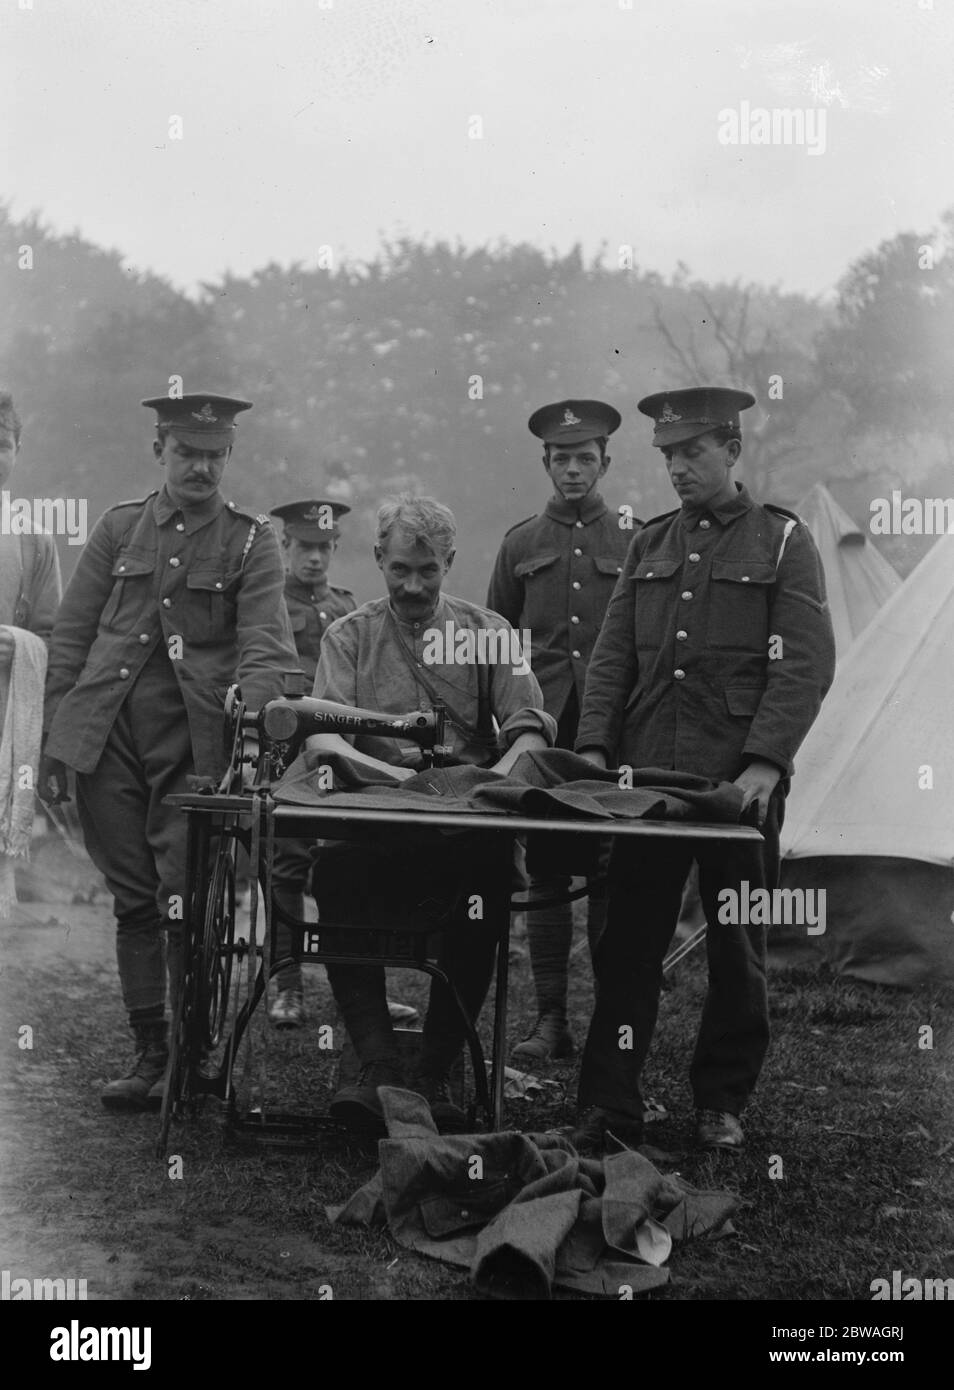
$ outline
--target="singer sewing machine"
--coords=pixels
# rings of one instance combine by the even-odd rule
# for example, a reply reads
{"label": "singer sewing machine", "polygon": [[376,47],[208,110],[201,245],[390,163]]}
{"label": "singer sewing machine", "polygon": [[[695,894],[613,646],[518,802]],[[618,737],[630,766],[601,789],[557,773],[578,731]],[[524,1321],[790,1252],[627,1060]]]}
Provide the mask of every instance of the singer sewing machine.
{"label": "singer sewing machine", "polygon": [[282,776],[301,751],[307,739],[315,734],[332,733],[408,740],[420,746],[424,768],[442,765],[450,750],[444,743],[445,712],[441,704],[431,711],[392,715],[346,706],[304,695],[304,672],[285,672],[283,695],[266,703],[259,711],[248,712],[236,685],[230,688],[225,703],[225,749],[230,761],[220,791],[228,791],[240,786],[246,767],[256,767],[252,787],[259,791],[270,787]]}
{"label": "singer sewing machine", "polygon": [[[277,806],[270,793],[313,735],[325,732],[409,741],[420,749],[422,769],[442,765],[450,750],[444,741],[445,714],[442,706],[395,716],[305,696],[303,672],[284,672],[284,694],[254,711],[247,708],[236,685],[230,688],[225,701],[224,741],[229,764],[219,785],[169,799],[188,813],[187,878],[189,889],[184,915],[184,978],[172,1035],[169,1082],[162,1108],[159,1147],[164,1152],[171,1118],[193,1109],[200,1096],[212,1094],[227,1103],[231,1120],[247,1124],[252,1114],[260,1128],[267,1124],[252,1087],[245,1121],[238,1119],[237,1057],[253,1013],[267,991],[269,977],[288,962],[274,958],[272,925],[277,918],[300,934],[301,963],[373,963],[420,970],[448,982],[466,1023],[478,1098],[490,1110],[485,1064],[477,1033],[446,974],[426,956],[434,922],[422,923],[420,931],[350,928],[356,943],[354,952],[323,950],[323,934],[350,930],[347,924],[309,922],[290,917],[275,899],[270,885],[275,838],[366,838],[380,834],[389,812],[367,819],[339,813],[328,824],[318,808]],[[253,887],[248,936],[236,935],[236,856],[240,845],[248,852]],[[285,1116],[270,1125],[273,1130],[301,1128]]]}
{"label": "singer sewing machine", "polygon": [[[164,1155],[171,1119],[191,1114],[202,1097],[210,1094],[225,1102],[231,1123],[292,1141],[334,1125],[327,1117],[284,1115],[265,1103],[253,1064],[252,1014],[268,992],[268,981],[286,962],[275,958],[272,924],[280,919],[297,934],[301,964],[372,964],[422,971],[447,983],[465,1026],[475,1100],[469,1109],[475,1128],[478,1108],[491,1129],[502,1126],[506,1038],[509,920],[505,913],[498,942],[489,1079],[475,1020],[469,1016],[452,981],[432,958],[435,931],[443,930],[439,922],[386,921],[374,927],[293,918],[283,911],[271,889],[275,840],[361,839],[374,841],[420,828],[476,831],[512,840],[525,833],[595,836],[709,839],[761,839],[756,829],[746,826],[685,824],[647,820],[555,819],[536,816],[450,811],[436,798],[434,811],[371,806],[340,796],[303,805],[277,802],[271,792],[313,734],[334,733],[409,741],[421,750],[422,767],[440,766],[448,755],[443,708],[396,715],[341,705],[303,695],[304,673],[285,673],[284,693],[255,712],[247,709],[236,686],[226,696],[224,736],[228,766],[221,783],[168,799],[188,815],[187,892],[184,907],[184,973],[170,1044],[170,1064],[157,1149]],[[252,884],[248,926],[236,909],[236,857],[240,845],[248,854]],[[548,900],[513,900],[512,911],[572,900],[589,891],[584,887]],[[267,1051],[267,1031],[258,1047],[261,1059]],[[342,934],[355,946],[343,951]]]}

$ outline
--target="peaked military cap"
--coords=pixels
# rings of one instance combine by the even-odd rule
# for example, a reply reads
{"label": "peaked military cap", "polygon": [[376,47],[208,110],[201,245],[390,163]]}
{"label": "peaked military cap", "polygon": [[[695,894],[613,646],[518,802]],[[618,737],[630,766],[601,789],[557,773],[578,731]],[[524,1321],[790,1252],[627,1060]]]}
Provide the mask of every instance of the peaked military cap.
{"label": "peaked military cap", "polygon": [[569,400],[542,407],[532,414],[527,424],[531,432],[548,444],[572,444],[612,434],[621,424],[621,416],[613,407],[596,400]]}
{"label": "peaked military cap", "polygon": [[349,513],[352,508],[340,502],[327,500],[306,500],[284,504],[271,510],[270,515],[279,518],[284,524],[284,532],[286,536],[312,543],[338,537],[340,533],[337,523],[338,518]]}
{"label": "peaked military cap", "polygon": [[662,448],[691,439],[721,426],[731,426],[740,430],[739,412],[756,404],[755,397],[747,392],[730,388],[700,387],[651,394],[639,401],[636,408],[655,421],[653,446]]}
{"label": "peaked military cap", "polygon": [[236,429],[234,422],[236,414],[252,407],[251,402],[214,393],[190,393],[177,399],[164,396],[142,400],[141,404],[157,411],[156,429],[169,429],[180,442],[199,449],[216,450],[232,446]]}

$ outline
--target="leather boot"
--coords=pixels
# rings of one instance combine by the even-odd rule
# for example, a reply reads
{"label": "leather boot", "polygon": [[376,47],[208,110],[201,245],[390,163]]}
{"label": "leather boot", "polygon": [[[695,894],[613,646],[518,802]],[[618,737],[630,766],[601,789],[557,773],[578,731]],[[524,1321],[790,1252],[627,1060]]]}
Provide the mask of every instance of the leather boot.
{"label": "leather boot", "polygon": [[147,1108],[150,1090],[164,1077],[168,1059],[167,1036],[165,1020],[133,1025],[137,1054],[136,1059],[130,1071],[122,1078],[109,1082],[101,1093],[101,1101],[107,1108],[115,1110],[143,1110]]}
{"label": "leather boot", "polygon": [[550,1010],[541,1012],[531,1033],[512,1049],[511,1056],[514,1061],[526,1065],[538,1065],[548,1061],[572,1057],[574,1053],[574,1043],[568,1028],[565,1013]]}

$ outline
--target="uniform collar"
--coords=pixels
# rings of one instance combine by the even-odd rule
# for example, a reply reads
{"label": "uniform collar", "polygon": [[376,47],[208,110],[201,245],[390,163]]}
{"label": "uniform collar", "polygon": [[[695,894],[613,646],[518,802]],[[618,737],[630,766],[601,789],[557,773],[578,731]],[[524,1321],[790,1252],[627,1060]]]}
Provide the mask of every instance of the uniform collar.
{"label": "uniform collar", "polygon": [[687,529],[693,529],[704,516],[712,516],[723,525],[727,525],[751,509],[755,504],[743,484],[735,483],[736,495],[718,506],[697,508],[683,504],[680,513],[680,520]]}
{"label": "uniform collar", "polygon": [[580,503],[573,503],[552,496],[546,504],[545,512],[548,517],[563,524],[573,525],[579,520],[588,524],[604,514],[608,510],[600,492],[592,492]]}
{"label": "uniform collar", "polygon": [[194,506],[182,508],[171,498],[164,483],[156,497],[154,504],[154,514],[158,525],[164,525],[177,515],[181,515],[184,532],[190,535],[203,527],[223,510],[226,504],[221,492],[217,491],[208,499]]}
{"label": "uniform collar", "polygon": [[327,580],[320,586],[305,584],[290,573],[286,574],[285,587],[286,591],[294,596],[309,600],[321,600],[327,597],[330,591],[330,586]]}

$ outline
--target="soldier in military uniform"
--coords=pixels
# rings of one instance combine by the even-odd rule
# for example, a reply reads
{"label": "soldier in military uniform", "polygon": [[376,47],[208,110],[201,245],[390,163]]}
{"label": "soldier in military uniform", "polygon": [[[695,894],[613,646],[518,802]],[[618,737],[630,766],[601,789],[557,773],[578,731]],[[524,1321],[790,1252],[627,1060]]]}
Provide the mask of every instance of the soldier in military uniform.
{"label": "soldier in military uniform", "polygon": [[279,546],[269,521],[226,502],[218,488],[232,449],[235,414],[251,407],[248,401],[199,392],[176,400],[159,397],[141,403],[157,412],[156,458],[165,471],[165,483],[144,499],[112,506],[95,526],[67,588],[51,638],[44,718],[45,739],[39,794],[53,803],[66,795],[66,766],[75,768],[79,814],[88,851],[114,895],[120,982],[138,1054],[129,1074],[106,1085],[101,1098],[109,1109],[140,1109],[160,1105],[167,1059],[163,936],[167,937],[170,990],[174,1008],[182,966],[182,908],[185,898],[185,816],[163,803],[166,796],[187,791],[192,774],[218,783],[226,767],[222,735],[224,696],[235,679],[252,709],[281,692],[283,670],[296,669],[298,662],[282,597],[283,573]]}
{"label": "soldier in military uniform", "polygon": [[[820,559],[807,527],[783,508],[756,503],[730,472],[741,454],[740,411],[756,403],[749,393],[708,387],[653,394],[637,404],[655,422],[654,445],[661,450],[681,507],[646,523],[632,543],[590,664],[576,747],[599,766],[654,766],[735,782],[764,839],[759,845],[710,843],[696,849],[660,842],[613,851],[607,924],[593,961],[598,989],[579,1082],[580,1145],[602,1147],[607,1129],[633,1143],[641,1138],[643,1103],[638,1083],[657,1017],[662,961],[675,927],[688,867],[697,858],[702,902],[706,913],[709,986],[690,1072],[698,1144],[708,1148],[737,1148],[744,1142],[739,1117],[756,1083],[769,1042],[764,925],[725,922],[719,892],[775,888],[778,882],[779,834],[795,753],[815,719],[834,674],[834,643]],[[632,1048],[620,1047],[621,1037],[632,1037]]]}
{"label": "soldier in military uniform", "polygon": [[330,583],[328,577],[329,565],[340,538],[339,519],[351,511],[344,503],[322,500],[308,500],[289,503],[273,508],[269,514],[283,521],[282,547],[286,568],[285,599],[298,653],[310,688],[314,681],[322,636],[329,625],[358,606],[350,589]]}
{"label": "soldier in military uniform", "polygon": [[[612,462],[607,452],[608,437],[620,426],[620,416],[614,408],[599,401],[571,400],[540,408],[529,418],[530,431],[543,441],[543,463],[553,491],[543,513],[520,523],[506,533],[490,581],[487,604],[519,630],[531,630],[533,670],[542,688],[546,710],[558,720],[558,747],[574,747],[586,669],[637,522],[629,513],[610,513],[597,487]],[[537,1020],[529,1034],[513,1051],[514,1060],[533,1064],[573,1055],[573,1042],[567,1023],[568,966],[573,927],[570,903],[528,913],[527,933],[537,1004]],[[605,919],[605,888],[589,899],[588,931],[591,951]],[[534,895],[542,898],[568,890],[570,878],[531,878]]]}
{"label": "soldier in military uniform", "polygon": [[[345,503],[311,499],[283,504],[271,510],[270,515],[283,521],[282,547],[286,569],[285,598],[300,664],[306,675],[309,689],[313,686],[322,637],[332,622],[358,608],[352,591],[328,582],[328,568],[340,537],[338,520],[352,510]],[[295,955],[291,929],[275,920],[275,960],[288,962],[277,973],[277,993],[269,1009],[269,1019],[279,1028],[295,1028],[305,1023],[301,967]],[[300,921],[304,913],[303,895],[312,866],[312,842],[285,839],[277,842],[273,870],[273,891],[277,905]]]}

